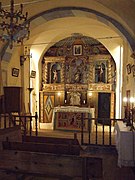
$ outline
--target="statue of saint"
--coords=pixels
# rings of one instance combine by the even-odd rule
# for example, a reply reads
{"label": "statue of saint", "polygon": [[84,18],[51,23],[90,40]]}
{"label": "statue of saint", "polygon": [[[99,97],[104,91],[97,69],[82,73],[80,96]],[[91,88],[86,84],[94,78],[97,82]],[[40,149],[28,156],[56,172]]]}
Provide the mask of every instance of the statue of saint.
{"label": "statue of saint", "polygon": [[53,72],[53,82],[56,83],[58,78],[57,71],[55,69]]}

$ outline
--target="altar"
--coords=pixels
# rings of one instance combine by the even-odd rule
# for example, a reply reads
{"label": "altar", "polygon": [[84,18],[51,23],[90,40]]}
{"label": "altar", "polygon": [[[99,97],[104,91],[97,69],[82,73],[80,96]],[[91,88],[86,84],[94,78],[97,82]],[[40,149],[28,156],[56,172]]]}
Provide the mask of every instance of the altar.
{"label": "altar", "polygon": [[83,127],[84,131],[87,131],[88,129],[88,121],[84,119],[87,118],[94,118],[95,116],[95,109],[93,108],[82,107],[72,106],[63,106],[59,107],[55,107],[53,111],[53,118],[54,129],[61,130],[80,131],[81,129],[81,117],[83,112],[84,123],[83,121]]}
{"label": "altar", "polygon": [[118,121],[116,124],[115,128],[116,132],[116,146],[118,154],[118,165],[119,167],[124,166],[135,166],[135,131],[130,131],[131,127],[127,126],[126,125],[126,124],[121,121]]}

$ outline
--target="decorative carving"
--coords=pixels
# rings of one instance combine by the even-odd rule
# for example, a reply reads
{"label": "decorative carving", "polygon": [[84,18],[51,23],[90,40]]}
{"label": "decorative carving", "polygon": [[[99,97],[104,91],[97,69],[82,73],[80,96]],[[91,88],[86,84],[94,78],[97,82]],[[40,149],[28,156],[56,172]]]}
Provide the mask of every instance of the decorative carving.
{"label": "decorative carving", "polygon": [[96,84],[98,83],[92,83],[94,84],[89,84],[88,90],[93,91],[112,91],[112,84],[106,84],[102,83]]}
{"label": "decorative carving", "polygon": [[87,91],[88,87],[88,85],[78,84],[66,84],[66,90],[70,92],[78,92],[76,91],[80,92],[83,91]]}
{"label": "decorative carving", "polygon": [[61,75],[61,83],[64,83],[65,81],[65,64],[66,63],[62,62]]}
{"label": "decorative carving", "polygon": [[80,100],[81,94],[78,92],[71,92],[70,95],[70,105],[80,105]]}
{"label": "decorative carving", "polygon": [[64,90],[64,84],[56,84],[58,85],[54,84],[44,84],[43,86],[43,90],[46,91],[60,91]]}
{"label": "decorative carving", "polygon": [[107,78],[109,83],[113,83],[111,82],[112,78],[112,72],[111,74],[112,70],[111,60],[109,60],[108,63],[108,78]]}
{"label": "decorative carving", "polygon": [[69,84],[72,83],[72,84],[74,83],[78,83],[83,84],[88,83],[89,73],[89,62],[87,57],[68,57],[66,60],[66,66],[65,64],[66,68],[65,66],[66,71],[65,78],[65,82]]}

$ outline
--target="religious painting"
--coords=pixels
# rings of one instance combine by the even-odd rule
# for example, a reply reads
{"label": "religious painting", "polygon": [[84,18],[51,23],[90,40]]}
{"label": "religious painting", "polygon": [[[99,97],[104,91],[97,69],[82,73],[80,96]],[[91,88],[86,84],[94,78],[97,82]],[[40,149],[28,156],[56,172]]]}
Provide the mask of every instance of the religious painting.
{"label": "religious painting", "polygon": [[74,45],[73,48],[73,55],[82,55],[82,45]]}
{"label": "religious painting", "polygon": [[36,76],[36,71],[32,70],[31,73],[30,77],[33,78],[37,77]]}
{"label": "religious painting", "polygon": [[[80,131],[82,126],[81,117],[81,113],[79,112],[56,112],[55,115],[55,129],[64,130],[75,130]],[[88,126],[87,122],[89,121],[84,121],[83,123],[83,127],[84,131],[87,131],[88,130]],[[88,113],[85,113],[85,118],[89,117],[88,116]]]}
{"label": "religious painting", "polygon": [[12,68],[12,76],[17,77],[19,76],[19,69],[17,68]]}

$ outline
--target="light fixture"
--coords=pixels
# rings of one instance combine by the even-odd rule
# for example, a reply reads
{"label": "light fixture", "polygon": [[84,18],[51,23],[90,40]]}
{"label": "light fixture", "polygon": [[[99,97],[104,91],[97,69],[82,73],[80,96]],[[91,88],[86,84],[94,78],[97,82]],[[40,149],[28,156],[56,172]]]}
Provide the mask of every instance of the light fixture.
{"label": "light fixture", "polygon": [[27,19],[28,14],[27,11],[25,15],[22,14],[23,9],[23,5],[21,3],[20,5],[20,9],[18,10],[17,11],[14,7],[14,0],[10,0],[11,5],[10,6],[10,11],[5,10],[2,8],[2,4],[0,1],[0,29],[2,30],[0,36],[0,40],[2,40],[4,42],[8,42],[11,49],[13,48],[13,43],[17,42],[18,43],[23,43],[24,38],[29,38],[30,30],[29,31],[30,24]]}
{"label": "light fixture", "polygon": [[26,61],[28,59],[32,58],[32,54],[30,54],[30,50],[26,45],[24,48],[24,55],[21,55],[20,58],[20,64],[21,66],[25,63],[23,62]]}

